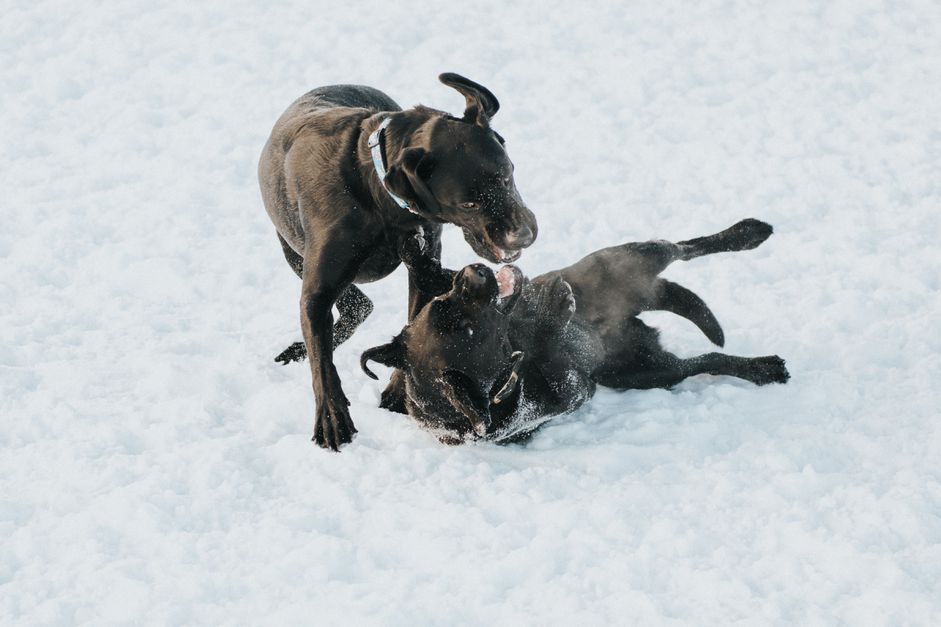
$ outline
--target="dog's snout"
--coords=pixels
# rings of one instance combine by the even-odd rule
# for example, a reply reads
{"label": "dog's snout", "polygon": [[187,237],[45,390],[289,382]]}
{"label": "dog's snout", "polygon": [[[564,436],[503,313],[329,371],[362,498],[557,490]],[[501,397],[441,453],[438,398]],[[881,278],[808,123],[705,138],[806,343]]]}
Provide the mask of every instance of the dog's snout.
{"label": "dog's snout", "polygon": [[515,231],[507,234],[504,239],[507,246],[518,249],[527,247],[532,244],[535,238],[533,231],[529,226],[524,224]]}
{"label": "dog's snout", "polygon": [[458,295],[473,302],[488,302],[497,297],[499,290],[498,282],[492,270],[483,264],[473,264],[466,267],[455,276],[453,287]]}
{"label": "dog's snout", "polygon": [[466,268],[463,274],[465,275],[465,279],[471,283],[477,285],[481,285],[486,283],[490,272],[488,268],[482,264],[472,264]]}

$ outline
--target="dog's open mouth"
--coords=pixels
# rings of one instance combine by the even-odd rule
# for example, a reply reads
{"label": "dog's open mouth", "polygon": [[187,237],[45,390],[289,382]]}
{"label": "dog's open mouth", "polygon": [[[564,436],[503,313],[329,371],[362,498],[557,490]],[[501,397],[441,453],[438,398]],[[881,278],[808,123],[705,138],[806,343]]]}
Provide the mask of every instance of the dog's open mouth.
{"label": "dog's open mouth", "polygon": [[508,251],[502,249],[490,243],[490,245],[496,261],[500,263],[510,263],[517,260],[522,255],[522,250]]}
{"label": "dog's open mouth", "polygon": [[478,255],[494,263],[511,263],[519,258],[522,253],[522,249],[514,250],[503,249],[495,244],[486,233],[481,235],[465,227],[462,229],[466,240]]}
{"label": "dog's open mouth", "polygon": [[498,311],[507,314],[512,310],[522,293],[523,285],[525,281],[524,276],[521,270],[515,266],[511,265],[503,265],[495,274],[498,290],[497,300],[495,304]]}
{"label": "dog's open mouth", "polygon": [[517,278],[512,266],[503,266],[496,274],[496,278],[498,286],[498,297],[502,299],[510,296],[514,294],[516,288]]}

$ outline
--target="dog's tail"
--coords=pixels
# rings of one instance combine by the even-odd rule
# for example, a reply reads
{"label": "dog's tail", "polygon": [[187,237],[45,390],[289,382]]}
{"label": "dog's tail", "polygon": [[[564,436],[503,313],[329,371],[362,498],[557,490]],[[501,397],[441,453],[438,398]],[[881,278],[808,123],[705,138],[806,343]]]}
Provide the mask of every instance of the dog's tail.
{"label": "dog's tail", "polygon": [[667,311],[683,317],[694,323],[706,336],[712,342],[721,348],[724,344],[724,333],[718,321],[703,300],[693,292],[675,283],[662,279],[660,279],[660,298],[655,309]]}

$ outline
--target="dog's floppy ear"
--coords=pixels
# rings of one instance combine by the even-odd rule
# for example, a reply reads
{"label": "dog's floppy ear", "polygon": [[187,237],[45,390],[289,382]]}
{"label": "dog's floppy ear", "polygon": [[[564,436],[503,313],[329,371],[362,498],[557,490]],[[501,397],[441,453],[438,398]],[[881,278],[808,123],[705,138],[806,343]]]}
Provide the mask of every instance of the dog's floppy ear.
{"label": "dog's floppy ear", "polygon": [[389,343],[368,349],[362,353],[360,360],[360,364],[363,371],[374,380],[378,380],[378,376],[371,371],[367,365],[368,361],[373,361],[389,367],[403,369],[406,367],[406,349],[401,334],[391,340]]}
{"label": "dog's floppy ear", "polygon": [[473,382],[467,375],[455,370],[447,370],[442,376],[441,382],[444,395],[452,405],[456,409],[468,419],[475,433],[480,436],[485,435],[491,422],[488,398]]}
{"label": "dog's floppy ear", "polygon": [[429,214],[438,214],[441,210],[440,206],[428,186],[427,182],[430,177],[434,167],[434,159],[424,148],[414,147],[403,151],[399,159],[389,166],[384,182],[387,189],[410,203],[414,203],[421,212]]}
{"label": "dog's floppy ear", "polygon": [[488,89],[477,83],[457,74],[448,72],[440,75],[439,80],[444,84],[455,89],[465,96],[466,102],[466,108],[464,114],[464,121],[476,124],[484,128],[488,128],[490,119],[495,115],[499,108],[499,101]]}

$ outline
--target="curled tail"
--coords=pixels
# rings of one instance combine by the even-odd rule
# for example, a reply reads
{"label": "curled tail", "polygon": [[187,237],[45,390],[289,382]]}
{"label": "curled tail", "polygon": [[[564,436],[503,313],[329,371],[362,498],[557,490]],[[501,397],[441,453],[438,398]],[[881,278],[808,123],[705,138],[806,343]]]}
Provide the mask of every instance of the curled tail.
{"label": "curled tail", "polygon": [[724,346],[724,333],[718,321],[703,300],[693,292],[675,283],[662,279],[660,283],[661,288],[659,301],[653,309],[668,311],[691,321],[702,331],[711,342],[720,347]]}

